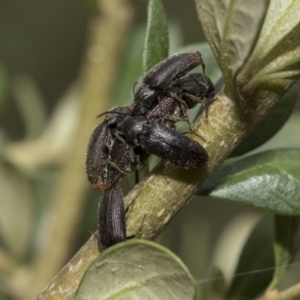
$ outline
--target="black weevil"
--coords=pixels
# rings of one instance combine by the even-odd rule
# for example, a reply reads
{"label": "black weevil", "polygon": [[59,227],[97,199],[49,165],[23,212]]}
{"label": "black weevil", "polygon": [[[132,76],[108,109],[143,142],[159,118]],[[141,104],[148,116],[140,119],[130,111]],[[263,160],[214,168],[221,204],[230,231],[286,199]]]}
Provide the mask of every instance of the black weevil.
{"label": "black weevil", "polygon": [[[165,126],[174,127],[179,118],[176,114],[181,112],[178,108],[178,103],[170,97],[164,101],[162,106],[153,108],[151,115],[146,117],[133,117],[129,115],[130,107],[120,107],[112,109],[102,124],[98,125],[94,130],[91,137],[86,158],[86,169],[89,181],[93,184],[96,189],[104,190],[100,203],[98,219],[98,226],[100,235],[99,244],[103,250],[122,240],[121,237],[126,237],[125,214],[122,193],[118,184],[120,179],[134,171],[144,163],[149,154],[154,154],[165,160],[169,161],[175,165],[188,169],[199,169],[204,166],[208,158],[206,151],[202,146],[188,137]],[[175,115],[165,118],[161,116],[162,109],[172,110]]]}
{"label": "black weevil", "polygon": [[99,239],[99,243],[102,249],[104,250],[113,245],[120,242],[126,240],[126,234],[125,215],[122,190],[118,184],[116,184],[109,189],[105,190],[100,201],[98,211],[98,226],[100,235]]}
{"label": "black weevil", "polygon": [[128,105],[111,109],[106,117],[103,122],[95,127],[92,132],[87,149],[85,164],[87,176],[89,181],[93,185],[95,189],[104,190],[108,189],[119,182],[121,178],[133,172],[145,161],[146,157],[145,153],[136,149],[136,150],[122,138],[122,133],[118,131],[119,124],[125,120],[125,118],[131,115],[131,109]]}
{"label": "black weevil", "polygon": [[128,117],[122,124],[122,132],[124,135],[125,139],[135,147],[140,148],[145,152],[150,154],[154,154],[164,160],[169,161],[176,166],[187,169],[200,169],[204,167],[208,159],[208,155],[204,148],[200,144],[183,134],[170,129],[153,119],[141,117]]}

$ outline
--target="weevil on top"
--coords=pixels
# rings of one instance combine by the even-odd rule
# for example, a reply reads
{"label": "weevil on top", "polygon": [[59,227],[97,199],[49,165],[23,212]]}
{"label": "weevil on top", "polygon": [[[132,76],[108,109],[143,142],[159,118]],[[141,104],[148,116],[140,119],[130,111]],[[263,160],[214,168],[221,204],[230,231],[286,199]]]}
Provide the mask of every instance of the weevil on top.
{"label": "weevil on top", "polygon": [[187,169],[200,169],[204,167],[208,159],[208,155],[206,151],[201,145],[185,135],[176,131],[175,126],[178,121],[183,120],[189,123],[187,110],[200,102],[205,108],[207,113],[209,106],[213,99],[215,89],[213,83],[205,74],[197,73],[187,73],[201,64],[204,73],[205,67],[200,52],[175,54],[164,60],[152,68],[142,79],[142,84],[134,93],[134,100],[132,106],[116,107],[101,115],[106,115],[104,121],[93,129],[88,146],[86,157],[86,171],[89,182],[93,184],[94,188],[104,191],[100,203],[98,214],[99,244],[103,250],[126,239],[125,213],[122,192],[118,184],[121,178],[139,169],[145,162],[149,154],[153,154],[179,167]]}
{"label": "weevil on top", "polygon": [[[134,94],[133,115],[142,116],[152,107],[158,105],[165,96],[170,96],[178,101],[178,105],[182,107],[182,111],[185,112],[187,108],[191,108],[200,103],[207,109],[209,105],[212,102],[215,90],[214,86],[210,79],[204,74],[205,69],[205,65],[199,52],[191,53],[182,53],[173,55],[169,57],[153,67],[142,79],[142,84]],[[186,74],[190,71],[200,65],[201,65],[203,70],[203,74],[199,73]]]}

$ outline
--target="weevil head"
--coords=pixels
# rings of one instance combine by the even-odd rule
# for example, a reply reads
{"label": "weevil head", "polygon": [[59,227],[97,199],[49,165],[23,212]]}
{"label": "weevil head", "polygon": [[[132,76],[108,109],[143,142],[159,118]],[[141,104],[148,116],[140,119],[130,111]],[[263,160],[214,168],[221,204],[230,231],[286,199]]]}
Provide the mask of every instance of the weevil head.
{"label": "weevil head", "polygon": [[123,106],[119,107],[116,107],[108,111],[106,114],[105,120],[106,126],[112,128],[117,126],[118,124],[119,123],[123,121],[125,117],[131,115],[132,111],[130,107],[128,106]]}
{"label": "weevil head", "polygon": [[210,78],[204,75],[206,83],[206,89],[204,95],[203,93],[204,98],[208,99],[208,101],[212,99],[214,97],[215,93],[215,87],[214,85],[210,79]]}
{"label": "weevil head", "polygon": [[177,80],[172,88],[176,87],[180,89],[182,98],[186,103],[188,108],[192,108],[198,103],[209,103],[214,96],[215,88],[209,77],[201,73],[192,73],[188,74]]}

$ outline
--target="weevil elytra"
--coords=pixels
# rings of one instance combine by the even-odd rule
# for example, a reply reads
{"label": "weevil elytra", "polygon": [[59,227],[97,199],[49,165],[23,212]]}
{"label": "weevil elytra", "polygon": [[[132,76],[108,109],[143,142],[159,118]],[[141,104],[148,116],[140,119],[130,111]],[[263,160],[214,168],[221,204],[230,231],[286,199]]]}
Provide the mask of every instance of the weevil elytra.
{"label": "weevil elytra", "polygon": [[108,189],[119,182],[121,178],[133,172],[145,161],[146,157],[145,153],[136,149],[136,150],[123,139],[122,134],[119,130],[120,125],[131,113],[131,109],[128,105],[111,109],[102,123],[94,128],[91,135],[87,150],[85,163],[87,176],[89,181],[93,185],[95,189],[104,190]]}
{"label": "weevil elytra", "polygon": [[139,147],[147,153],[156,155],[162,159],[170,162],[176,166],[187,169],[200,169],[205,166],[208,159],[208,155],[205,149],[201,145],[185,135],[166,127],[155,120],[149,120],[148,118],[136,117],[127,118],[123,124],[122,131],[127,141],[136,147]]}
{"label": "weevil elytra", "polygon": [[98,225],[100,237],[99,238],[99,243],[103,251],[113,245],[120,242],[124,241],[126,238],[125,211],[124,212],[123,196],[122,191],[118,183],[112,187],[104,191],[102,196],[100,200],[98,212]]}
{"label": "weevil elytra", "polygon": [[88,180],[93,185],[95,189],[98,189],[98,186],[103,187],[103,189],[111,187],[110,185],[106,186],[105,183],[107,176],[107,158],[110,151],[112,138],[112,134],[107,125],[105,121],[95,127],[92,132],[87,149],[85,164],[86,168],[86,172]]}
{"label": "weevil elytra", "polygon": [[171,85],[176,79],[181,77],[196,67],[202,65],[203,70],[205,70],[205,65],[199,52],[191,52],[189,53],[181,53],[170,56],[159,63],[152,68],[147,73],[143,78],[143,83],[151,88],[163,88]]}

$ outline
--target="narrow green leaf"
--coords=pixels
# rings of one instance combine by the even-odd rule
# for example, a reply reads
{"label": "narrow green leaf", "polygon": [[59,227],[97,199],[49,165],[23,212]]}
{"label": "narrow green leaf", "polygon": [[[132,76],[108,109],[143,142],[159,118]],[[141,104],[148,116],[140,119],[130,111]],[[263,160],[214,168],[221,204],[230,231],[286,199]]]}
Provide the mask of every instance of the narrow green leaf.
{"label": "narrow green leaf", "polygon": [[261,121],[252,131],[231,154],[230,157],[234,157],[239,156],[251,151],[260,146],[266,142],[270,139],[279,131],[289,118],[293,111],[299,95],[299,90],[298,86],[294,85],[270,110],[266,118]]}
{"label": "narrow green leaf", "polygon": [[143,59],[143,67],[144,73],[148,72],[152,67],[164,59],[168,56],[169,45],[168,30],[165,12],[164,11],[163,4],[161,0],[150,0],[148,6],[148,15],[146,35],[144,52]]}
{"label": "narrow green leaf", "polygon": [[199,194],[208,194],[212,196],[251,205],[255,207],[279,214],[286,215],[300,215],[300,203],[299,199],[300,191],[300,149],[284,149],[280,150],[274,150],[268,151],[247,157],[220,169],[214,173],[205,185],[200,189]]}
{"label": "narrow green leaf", "polygon": [[270,3],[260,36],[252,55],[243,72],[243,77],[245,76],[252,79],[249,83],[246,89],[250,90],[254,90],[261,84],[270,85],[270,80],[281,79],[291,79],[295,80],[300,78],[300,19],[300,2],[297,0],[288,0],[284,1],[280,0],[272,0]]}
{"label": "narrow green leaf", "polygon": [[275,239],[274,248],[275,260],[276,268],[274,274],[273,279],[268,289],[269,291],[276,290],[283,276],[287,266],[291,261],[294,257],[299,246],[300,238],[299,231],[300,219],[299,217],[281,216],[275,215]]}
{"label": "narrow green leaf", "polygon": [[189,272],[178,257],[165,248],[149,241],[136,239],[122,243],[110,248],[96,258],[85,274],[76,293],[75,299],[77,300],[132,299],[158,299],[171,300],[194,299],[196,291],[194,281]]}
{"label": "narrow green leaf", "polygon": [[247,300],[253,299],[263,291],[265,290],[272,278],[272,275],[274,271],[274,261],[272,248],[273,236],[272,216],[266,216],[255,226],[252,232],[249,236],[243,248],[234,274],[234,278],[229,289],[226,299],[231,300]]}
{"label": "narrow green leaf", "polygon": [[120,66],[118,79],[118,88],[114,90],[113,102],[113,106],[119,106],[124,105],[127,97],[128,104],[131,105],[132,103],[132,97],[133,87],[138,78],[142,73],[142,57],[144,45],[145,30],[145,26],[139,26],[132,31],[131,36],[129,36],[126,47],[124,52],[122,61]]}
{"label": "narrow green leaf", "polygon": [[253,0],[251,1],[237,0],[222,1],[218,0],[196,0],[198,15],[208,42],[211,47],[223,73],[225,85],[232,95],[236,95],[236,89],[235,78],[239,69],[243,66],[252,49],[257,37],[260,26],[269,2],[269,0]]}

